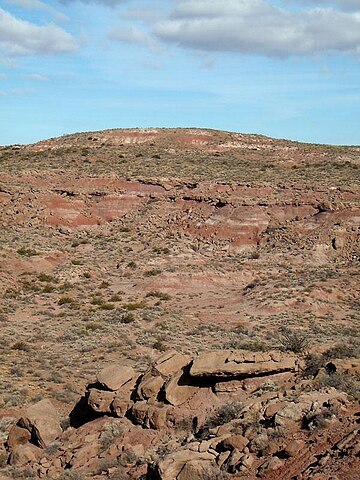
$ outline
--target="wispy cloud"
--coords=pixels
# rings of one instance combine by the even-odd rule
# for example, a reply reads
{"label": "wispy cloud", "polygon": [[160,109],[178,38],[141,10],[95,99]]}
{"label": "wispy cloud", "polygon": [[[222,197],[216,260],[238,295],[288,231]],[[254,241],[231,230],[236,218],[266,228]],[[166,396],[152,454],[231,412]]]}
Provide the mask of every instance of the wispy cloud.
{"label": "wispy cloud", "polygon": [[35,74],[27,74],[21,75],[21,78],[28,80],[40,82],[45,82],[49,80],[48,77],[44,76],[43,75],[34,73]]}
{"label": "wispy cloud", "polygon": [[73,36],[55,24],[51,23],[41,26],[17,18],[0,7],[0,52],[7,56],[26,55],[41,55],[71,53],[75,51],[78,47],[78,42]]}
{"label": "wispy cloud", "polygon": [[160,47],[159,43],[156,38],[150,35],[146,32],[132,25],[121,25],[121,26],[113,28],[108,35],[111,40],[132,44],[147,48],[153,51],[159,51]]}
{"label": "wispy cloud", "polygon": [[68,17],[64,14],[58,11],[49,5],[44,2],[40,0],[5,0],[7,4],[19,7],[30,10],[41,10],[45,11],[49,13],[53,16],[55,20],[60,21],[68,20]]}
{"label": "wispy cloud", "polygon": [[7,91],[1,90],[0,92],[0,96],[4,97],[9,96],[17,96],[30,95],[36,92],[35,91],[34,89],[26,88],[15,88]]}

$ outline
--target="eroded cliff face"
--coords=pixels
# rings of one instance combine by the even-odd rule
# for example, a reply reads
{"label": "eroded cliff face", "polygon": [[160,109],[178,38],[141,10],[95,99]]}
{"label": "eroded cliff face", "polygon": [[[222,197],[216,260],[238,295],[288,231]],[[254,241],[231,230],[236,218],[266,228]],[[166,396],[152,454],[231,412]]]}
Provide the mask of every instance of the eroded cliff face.
{"label": "eroded cliff face", "polygon": [[282,348],[280,339],[285,330],[294,331],[307,338],[306,351],[320,353],[339,344],[354,346],[358,341],[360,235],[359,147],[334,147],[302,144],[258,136],[192,129],[167,130],[159,129],[138,130],[130,129],[71,135],[26,146],[0,148],[1,293],[2,361],[0,367],[4,380],[0,393],[5,418],[15,418],[18,409],[34,401],[38,395],[52,398],[58,408],[65,413],[71,408],[80,385],[90,382],[95,370],[103,364],[123,358],[142,372],[161,351],[174,348],[189,356],[200,350],[226,349],[269,350]]}

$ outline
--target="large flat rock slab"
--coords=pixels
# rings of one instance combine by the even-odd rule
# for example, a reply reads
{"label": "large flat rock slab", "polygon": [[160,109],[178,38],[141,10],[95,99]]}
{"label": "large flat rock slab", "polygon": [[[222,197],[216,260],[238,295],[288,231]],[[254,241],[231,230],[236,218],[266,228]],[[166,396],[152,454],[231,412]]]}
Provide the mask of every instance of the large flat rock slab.
{"label": "large flat rock slab", "polygon": [[263,353],[243,351],[228,351],[223,350],[219,351],[201,352],[194,360],[190,370],[190,376],[199,378],[203,377],[208,378],[233,378],[238,377],[245,378],[250,376],[263,375],[268,375],[283,372],[296,370],[297,366],[295,356],[278,352]]}
{"label": "large flat rock slab", "polygon": [[106,367],[100,371],[97,375],[97,379],[103,388],[111,391],[115,391],[119,389],[132,380],[136,375],[135,371],[132,367],[115,364]]}

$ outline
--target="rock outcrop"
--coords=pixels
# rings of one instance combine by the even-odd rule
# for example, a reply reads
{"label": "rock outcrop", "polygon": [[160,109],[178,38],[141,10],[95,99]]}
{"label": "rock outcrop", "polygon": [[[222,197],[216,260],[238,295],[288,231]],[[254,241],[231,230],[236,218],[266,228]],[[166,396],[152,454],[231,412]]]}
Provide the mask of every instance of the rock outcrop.
{"label": "rock outcrop", "polygon": [[[321,467],[314,459],[331,450],[338,460],[349,452],[354,459],[358,435],[355,418],[347,412],[351,408],[347,395],[332,388],[314,392],[304,391],[301,377],[297,374],[298,362],[295,356],[277,352],[255,353],[244,351],[217,351],[201,353],[193,357],[170,352],[162,356],[142,375],[120,365],[109,366],[97,374],[97,382],[88,386],[84,396],[77,406],[93,416],[84,415],[81,424],[61,432],[59,417],[49,400],[43,400],[28,409],[10,431],[7,443],[10,463],[18,468],[27,468],[41,478],[50,478],[67,470],[99,478],[107,477],[114,478],[173,480],[193,480],[220,479],[223,475],[267,478],[271,480],[293,478],[296,473],[309,480],[313,471]],[[329,428],[329,436],[324,432],[322,442],[314,444],[313,438],[318,428]],[[249,388],[247,382],[255,381],[256,387]]]}
{"label": "rock outcrop", "polygon": [[296,371],[296,356],[283,355],[278,352],[260,353],[237,351],[215,351],[213,352],[202,352],[195,358],[190,370],[190,375],[194,377],[207,378],[242,378],[272,374],[289,371]]}

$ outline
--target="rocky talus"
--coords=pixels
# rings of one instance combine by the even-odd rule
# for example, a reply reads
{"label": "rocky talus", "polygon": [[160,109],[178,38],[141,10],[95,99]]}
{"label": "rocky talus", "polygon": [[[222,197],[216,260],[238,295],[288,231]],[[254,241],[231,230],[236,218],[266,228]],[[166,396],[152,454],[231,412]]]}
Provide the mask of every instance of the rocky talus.
{"label": "rocky talus", "polygon": [[254,352],[236,350],[202,351],[194,357],[173,351],[166,352],[144,373],[140,374],[130,367],[120,364],[110,364],[101,370],[74,407],[69,417],[61,420],[52,403],[45,399],[27,409],[11,429],[7,440],[8,462],[19,471],[41,478],[61,479],[74,478],[152,479],[157,480],[246,479],[355,479],[360,469],[359,417],[360,411],[353,398],[330,386],[325,386],[324,376],[345,375],[346,369],[359,370],[358,359],[348,360],[343,365],[336,361],[314,373],[316,378],[304,378],[303,363],[296,355],[276,351]]}

